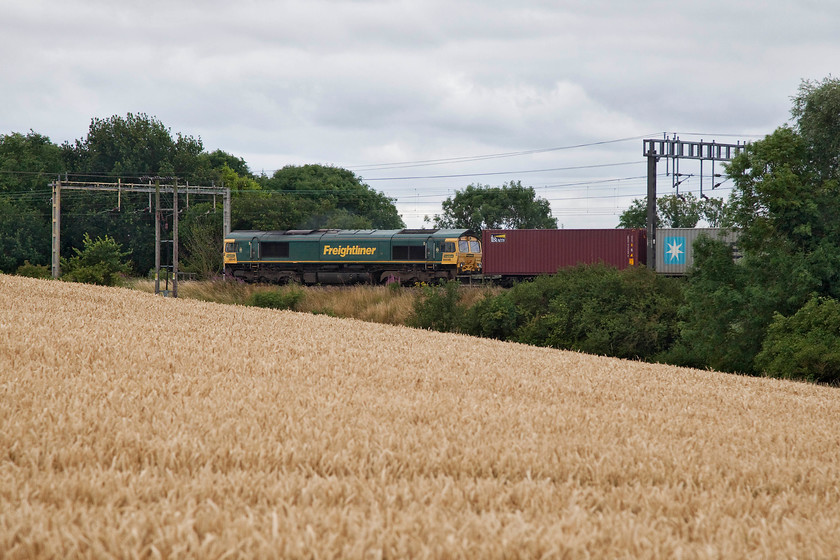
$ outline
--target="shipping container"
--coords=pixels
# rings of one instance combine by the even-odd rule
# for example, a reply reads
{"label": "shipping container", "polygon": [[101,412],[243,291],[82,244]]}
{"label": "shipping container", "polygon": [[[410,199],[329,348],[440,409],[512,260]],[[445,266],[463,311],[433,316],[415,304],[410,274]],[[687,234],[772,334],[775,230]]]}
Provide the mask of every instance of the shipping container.
{"label": "shipping container", "polygon": [[704,236],[722,240],[733,245],[737,242],[737,234],[727,230],[716,228],[658,228],[656,238],[656,272],[665,275],[685,275],[694,263],[693,245],[699,237]]}
{"label": "shipping container", "polygon": [[644,229],[544,229],[540,230],[485,230],[482,235],[483,267],[484,274],[488,276],[532,276],[557,273],[558,269],[577,265],[602,263],[622,269],[645,264],[646,248],[646,233]]}

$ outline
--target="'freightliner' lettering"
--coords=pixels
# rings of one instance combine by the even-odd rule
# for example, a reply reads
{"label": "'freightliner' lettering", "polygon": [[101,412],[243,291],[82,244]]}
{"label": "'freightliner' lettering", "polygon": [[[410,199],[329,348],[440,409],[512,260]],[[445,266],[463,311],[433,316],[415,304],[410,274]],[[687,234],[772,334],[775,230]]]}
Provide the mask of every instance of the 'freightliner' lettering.
{"label": "'freightliner' lettering", "polygon": [[347,256],[364,255],[374,255],[376,251],[376,247],[347,246],[342,246],[334,247],[325,243],[323,253],[325,255],[337,256],[343,258]]}

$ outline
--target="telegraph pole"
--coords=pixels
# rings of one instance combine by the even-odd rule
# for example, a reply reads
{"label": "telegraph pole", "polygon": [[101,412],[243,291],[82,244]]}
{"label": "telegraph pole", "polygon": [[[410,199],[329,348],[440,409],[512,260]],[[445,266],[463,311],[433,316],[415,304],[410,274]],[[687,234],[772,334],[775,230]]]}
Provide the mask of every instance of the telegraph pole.
{"label": "telegraph pole", "polygon": [[160,180],[155,178],[155,281],[155,294],[160,293],[160,275],[161,253],[160,249],[161,235],[161,230],[160,223],[161,219],[160,198]]}
{"label": "telegraph pole", "polygon": [[60,247],[61,197],[61,182],[60,179],[53,183],[52,202],[52,230],[51,271],[53,279],[60,277]]}
{"label": "telegraph pole", "polygon": [[173,235],[172,258],[173,286],[172,296],[177,298],[178,292],[178,270],[179,266],[178,259],[179,231],[179,215],[178,200],[177,177],[173,181]]}

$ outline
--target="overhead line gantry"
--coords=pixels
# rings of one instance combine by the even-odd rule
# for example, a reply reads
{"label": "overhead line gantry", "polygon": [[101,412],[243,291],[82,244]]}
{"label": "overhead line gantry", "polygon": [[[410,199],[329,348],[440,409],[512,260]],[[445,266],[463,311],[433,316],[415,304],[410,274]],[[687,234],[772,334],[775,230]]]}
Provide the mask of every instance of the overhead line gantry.
{"label": "overhead line gantry", "polygon": [[[147,193],[155,195],[155,234],[156,238],[155,255],[155,294],[161,293],[159,287],[160,273],[160,226],[163,210],[160,206],[160,193],[173,194],[173,206],[171,210],[174,216],[173,223],[173,296],[177,298],[178,254],[178,194],[210,195],[223,197],[223,234],[227,235],[230,231],[231,218],[230,189],[226,187],[183,185],[179,185],[174,177],[144,177],[145,183],[125,183],[119,180],[115,183],[72,181],[57,180],[51,183],[52,195],[52,276],[57,279],[60,275],[60,239],[61,217],[61,194],[63,190],[76,190],[114,192],[118,193],[118,207],[123,193]],[[171,182],[162,184],[162,180]]]}
{"label": "overhead line gantry", "polygon": [[656,255],[656,234],[657,222],[656,201],[657,195],[656,166],[660,158],[664,158],[672,171],[672,186],[678,190],[680,181],[679,162],[683,159],[700,160],[700,192],[701,198],[705,198],[703,191],[703,161],[712,161],[712,189],[719,185],[714,183],[714,162],[719,161],[730,161],[746,149],[747,143],[738,141],[736,144],[700,141],[685,141],[676,136],[670,138],[643,139],[643,154],[647,159],[647,252],[651,267],[655,267],[655,258],[651,259],[651,255]]}

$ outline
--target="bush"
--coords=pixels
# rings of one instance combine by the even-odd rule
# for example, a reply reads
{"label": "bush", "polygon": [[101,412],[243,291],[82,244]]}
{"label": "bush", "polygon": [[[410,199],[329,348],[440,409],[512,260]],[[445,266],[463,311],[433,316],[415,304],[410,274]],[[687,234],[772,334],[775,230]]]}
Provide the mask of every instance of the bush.
{"label": "bush", "polygon": [[679,281],[663,278],[644,268],[619,269],[602,265],[590,265],[561,270],[555,275],[539,277],[533,281],[518,284],[503,294],[483,299],[469,309],[463,322],[464,330],[470,334],[516,341],[537,346],[545,346],[624,358],[655,359],[672,345],[677,335],[677,311],[682,300],[682,287]]}
{"label": "bush", "polygon": [[459,301],[459,283],[455,281],[450,281],[440,286],[422,286],[422,295],[415,300],[413,313],[408,320],[409,326],[446,332],[456,332],[461,330],[461,318],[464,311],[462,307],[458,305]]}
{"label": "bush", "polygon": [[61,279],[69,281],[111,286],[118,285],[131,270],[131,265],[123,260],[132,251],[122,252],[121,245],[112,238],[106,235],[104,238],[98,237],[93,241],[86,232],[83,239],[84,249],[74,248],[75,255],[68,259],[60,259],[63,272]]}
{"label": "bush", "polygon": [[33,265],[27,260],[25,260],[24,264],[18,267],[16,274],[20,276],[43,279],[51,278],[52,274],[49,266],[43,265]]}
{"label": "bush", "polygon": [[798,312],[787,318],[779,314],[775,315],[763,343],[761,352],[756,356],[756,364],[767,376],[830,383],[840,382],[840,302],[833,299],[815,297],[808,301]]}
{"label": "bush", "polygon": [[646,268],[629,268],[621,271],[611,267],[598,265],[579,267],[562,271],[557,275],[560,289],[554,293],[543,311],[533,315],[531,320],[518,331],[517,337],[520,342],[624,358],[651,359],[671,346],[677,335],[677,312],[681,299],[681,289],[676,281],[660,277]]}
{"label": "bush", "polygon": [[505,340],[511,337],[515,331],[517,326],[519,313],[515,304],[505,293],[497,296],[486,297],[475,304],[466,311],[463,326],[465,332],[472,335]]}
{"label": "bush", "polygon": [[304,291],[297,289],[292,289],[286,290],[278,289],[278,290],[254,292],[248,299],[246,304],[251,306],[275,309],[285,309],[294,310],[304,296]]}

